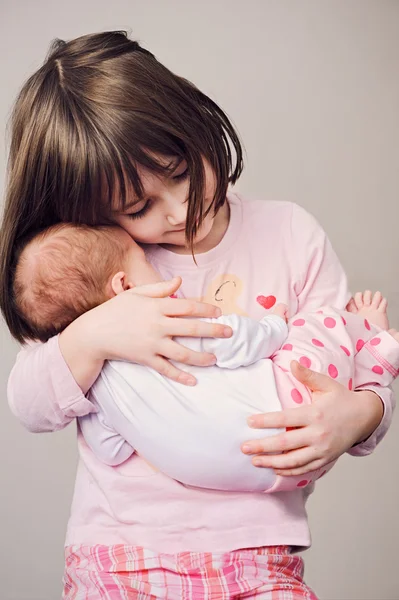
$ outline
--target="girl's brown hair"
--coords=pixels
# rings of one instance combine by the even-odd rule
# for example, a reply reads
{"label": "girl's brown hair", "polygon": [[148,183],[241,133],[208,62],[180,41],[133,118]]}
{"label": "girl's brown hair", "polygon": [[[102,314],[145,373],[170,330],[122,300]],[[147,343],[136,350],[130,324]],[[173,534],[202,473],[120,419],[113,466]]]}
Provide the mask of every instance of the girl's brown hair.
{"label": "girl's brown hair", "polygon": [[96,225],[110,222],[112,190],[119,189],[121,211],[128,202],[128,193],[131,189],[139,199],[143,197],[143,189],[136,167],[140,165],[160,174],[169,174],[176,166],[157,161],[157,154],[187,160],[190,179],[186,232],[187,240],[192,249],[195,235],[205,215],[203,203],[204,175],[202,157],[208,160],[216,176],[217,183],[213,202],[209,208],[217,212],[225,201],[228,184],[236,182],[243,168],[242,149],[237,133],[225,113],[208,97],[187,80],[174,74],[156,60],[153,54],[128,38],[126,32],[116,31],[83,36],[69,42],[55,40],[45,63],[23,86],[12,115],[8,183],[0,243],[0,306],[11,333],[17,340],[32,339],[34,333],[18,312],[13,292],[16,250],[21,239],[58,222]]}

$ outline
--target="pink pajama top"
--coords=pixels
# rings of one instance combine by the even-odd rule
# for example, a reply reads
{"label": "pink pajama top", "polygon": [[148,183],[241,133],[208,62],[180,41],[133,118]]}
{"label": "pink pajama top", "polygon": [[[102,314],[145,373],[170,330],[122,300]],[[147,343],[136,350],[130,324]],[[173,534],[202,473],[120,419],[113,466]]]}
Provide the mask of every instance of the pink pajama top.
{"label": "pink pajama top", "polygon": [[[78,431],[79,463],[65,545],[123,544],[143,547],[158,552],[174,553],[182,551],[225,552],[236,549],[276,545],[310,546],[310,537],[305,506],[308,489],[272,494],[207,490],[186,486],[156,471],[136,454],[115,468],[102,463],[94,456]],[[184,282],[178,295],[197,298],[220,305],[225,313],[245,314],[259,320],[278,302],[288,304],[290,314],[316,309],[324,304],[343,309],[349,298],[345,274],[324,232],[312,216],[295,204],[269,201],[245,200],[231,191],[228,196],[231,212],[228,230],[218,246],[206,253],[197,255],[195,264],[191,256],[175,254],[158,246],[151,246],[146,249],[149,259],[165,279],[180,274]],[[93,406],[80,390],[61,354],[56,336],[46,343],[23,349],[19,354],[9,380],[8,392],[11,409],[26,428],[33,432],[55,431],[64,427],[77,417],[93,412]],[[384,404],[384,416],[376,431],[363,443],[353,448],[351,454],[360,456],[370,454],[385,434],[391,421],[394,400],[390,388],[367,386],[380,396]]]}

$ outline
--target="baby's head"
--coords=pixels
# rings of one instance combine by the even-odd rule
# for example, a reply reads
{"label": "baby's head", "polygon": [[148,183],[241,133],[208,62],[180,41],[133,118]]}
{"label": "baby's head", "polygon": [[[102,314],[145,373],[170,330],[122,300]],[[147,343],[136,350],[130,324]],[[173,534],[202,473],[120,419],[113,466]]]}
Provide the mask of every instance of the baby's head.
{"label": "baby's head", "polygon": [[87,226],[64,223],[55,225],[22,242],[19,249],[13,287],[16,306],[22,317],[30,326],[36,339],[45,341],[65,329],[71,322],[84,313],[124,291],[135,286],[160,281],[160,277],[146,259],[144,252],[122,228],[106,226],[93,228]]}

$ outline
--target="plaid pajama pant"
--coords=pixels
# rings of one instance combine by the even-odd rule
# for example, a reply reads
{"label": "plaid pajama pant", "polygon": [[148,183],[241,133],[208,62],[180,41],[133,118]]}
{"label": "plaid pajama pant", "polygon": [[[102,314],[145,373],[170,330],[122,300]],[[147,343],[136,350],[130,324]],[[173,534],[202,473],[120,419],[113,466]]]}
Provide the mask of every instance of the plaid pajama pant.
{"label": "plaid pajama pant", "polygon": [[66,562],[64,578],[63,600],[153,600],[157,599],[174,600],[216,600],[239,599],[278,600],[317,600],[316,596],[303,580],[303,560],[287,546],[277,546],[239,550],[221,554],[194,552],[183,552],[176,554],[159,554],[142,548],[121,545],[107,546],[71,546],[66,548]]}

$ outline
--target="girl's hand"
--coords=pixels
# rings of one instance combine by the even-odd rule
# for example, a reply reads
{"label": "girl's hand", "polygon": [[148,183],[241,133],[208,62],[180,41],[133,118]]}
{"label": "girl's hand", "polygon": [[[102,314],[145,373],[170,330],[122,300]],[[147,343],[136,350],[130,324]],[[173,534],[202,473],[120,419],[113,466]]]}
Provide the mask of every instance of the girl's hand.
{"label": "girl's hand", "polygon": [[329,377],[305,368],[294,360],[291,365],[293,376],[313,391],[313,401],[311,405],[290,409],[283,411],[256,415],[248,419],[249,425],[254,428],[295,428],[277,435],[258,440],[246,442],[242,445],[242,451],[248,454],[256,454],[252,461],[256,466],[273,468],[277,474],[286,476],[299,475],[315,470],[336,459],[354,445],[368,438],[378,426],[383,416],[383,406],[381,400],[374,392],[368,391],[352,392]]}
{"label": "girl's hand", "polygon": [[223,325],[200,321],[199,318],[218,318],[221,313],[219,308],[209,304],[186,299],[170,298],[181,285],[181,278],[177,277],[170,281],[136,288],[126,291],[79,317],[60,334],[59,342],[61,351],[75,379],[84,393],[91,387],[100,372],[104,360],[111,359],[124,360],[141,364],[152,368],[172,380],[188,385],[195,385],[197,379],[168,362],[172,360],[190,365],[205,366],[215,364],[216,359],[213,354],[196,352],[184,347],[173,340],[173,336],[194,337],[231,337],[232,329]]}

